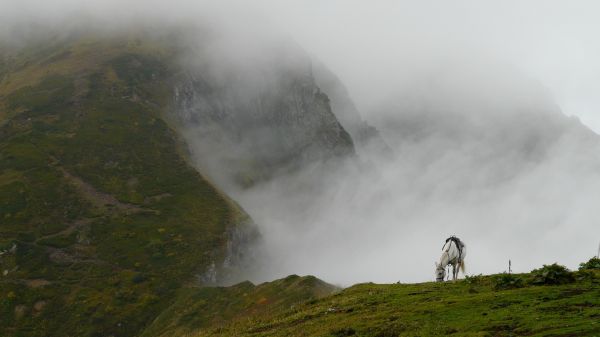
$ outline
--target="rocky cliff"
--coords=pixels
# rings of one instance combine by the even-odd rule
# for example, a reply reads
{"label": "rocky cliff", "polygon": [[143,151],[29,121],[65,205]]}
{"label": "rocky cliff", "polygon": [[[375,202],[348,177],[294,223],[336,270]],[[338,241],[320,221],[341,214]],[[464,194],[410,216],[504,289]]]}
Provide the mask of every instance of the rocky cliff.
{"label": "rocky cliff", "polygon": [[[312,62],[298,47],[283,44],[262,60],[246,64],[224,64],[219,60],[189,67],[192,71],[183,75],[175,86],[174,91],[175,102],[172,112],[198,163],[203,168],[222,185],[232,181],[239,185],[248,187],[259,181],[315,163],[354,155],[355,151],[352,138],[338,120],[337,112],[333,110],[329,96],[318,85],[312,71]],[[221,69],[216,75],[215,69]]]}

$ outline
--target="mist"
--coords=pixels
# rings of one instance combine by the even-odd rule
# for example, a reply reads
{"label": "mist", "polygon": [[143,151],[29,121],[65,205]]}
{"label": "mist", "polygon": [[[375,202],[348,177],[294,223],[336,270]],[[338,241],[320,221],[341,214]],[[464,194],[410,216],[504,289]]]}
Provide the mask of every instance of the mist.
{"label": "mist", "polygon": [[[251,100],[281,86],[279,74],[290,70],[299,76],[319,61],[339,77],[364,120],[378,129],[390,153],[375,153],[357,144],[358,155],[335,163],[310,160],[299,168],[271,176],[249,188],[241,188],[223,173],[231,159],[246,153],[244,140],[213,138],[211,143],[201,142],[206,132],[190,124],[182,131],[197,166],[249,213],[263,237],[256,249],[256,262],[246,276],[254,281],[264,281],[292,274],[310,274],[343,286],[359,282],[416,282],[433,280],[434,261],[438,260],[445,238],[457,234],[468,245],[467,274],[505,272],[511,259],[514,272],[524,272],[554,261],[572,268],[595,254],[600,234],[596,202],[600,199],[600,140],[592,130],[600,130],[598,86],[600,44],[595,36],[600,28],[594,14],[600,9],[595,2],[509,1],[496,2],[382,1],[375,4],[356,1],[258,1],[251,5],[238,1],[169,1],[94,2],[50,1],[40,5],[32,1],[0,2],[3,40],[18,43],[23,37],[23,28],[35,24],[70,33],[84,29],[104,32],[151,26],[157,33],[169,26],[203,27],[187,35],[191,53],[182,63],[199,70],[243,100]],[[280,139],[272,138],[272,130],[255,129],[266,152],[276,149]]]}
{"label": "mist", "polygon": [[[496,90],[511,82],[488,76],[488,86],[481,87],[477,81],[468,87],[457,73],[435,85],[427,81],[426,90],[416,82],[412,88],[403,88],[398,100],[385,102],[372,116],[394,154],[390,156],[371,156],[369,164],[357,169],[351,161],[341,170],[323,172],[314,167],[292,176],[283,177],[254,189],[233,193],[259,224],[267,245],[265,269],[259,274],[279,276],[291,273],[311,273],[343,285],[359,282],[414,282],[432,280],[433,261],[439,259],[443,240],[451,235],[458,235],[468,245],[467,275],[506,272],[511,259],[513,272],[527,272],[542,265],[557,262],[573,268],[593,255],[598,243],[598,212],[594,205],[599,196],[600,146],[596,134],[581,124],[577,118],[564,116],[538,86],[537,82],[529,82],[533,89]],[[523,98],[507,101],[510,96]]]}

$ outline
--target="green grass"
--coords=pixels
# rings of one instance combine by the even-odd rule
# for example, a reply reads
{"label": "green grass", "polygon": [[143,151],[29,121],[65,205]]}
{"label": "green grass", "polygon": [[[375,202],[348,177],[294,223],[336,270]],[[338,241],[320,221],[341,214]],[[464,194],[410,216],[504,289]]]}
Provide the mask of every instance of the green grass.
{"label": "green grass", "polygon": [[[199,329],[193,332],[166,334],[165,336],[369,336],[377,337],[394,336],[600,336],[600,272],[595,270],[593,279],[588,274],[574,273],[575,280],[570,284],[537,286],[530,284],[535,276],[527,274],[519,275],[526,281],[520,289],[496,290],[493,276],[481,276],[455,282],[410,284],[359,284],[324,298],[308,300],[291,307],[276,307],[266,314],[254,314],[240,309],[237,319],[229,322]],[[241,296],[233,291],[231,301],[240,300]]]}
{"label": "green grass", "polygon": [[254,286],[248,281],[229,287],[186,288],[181,290],[173,304],[164,310],[152,324],[144,332],[141,336],[173,336],[186,334],[200,328],[207,328],[224,327],[235,322],[264,317],[300,304],[307,301],[325,297],[338,289],[312,276],[301,277],[292,275],[282,279]]}

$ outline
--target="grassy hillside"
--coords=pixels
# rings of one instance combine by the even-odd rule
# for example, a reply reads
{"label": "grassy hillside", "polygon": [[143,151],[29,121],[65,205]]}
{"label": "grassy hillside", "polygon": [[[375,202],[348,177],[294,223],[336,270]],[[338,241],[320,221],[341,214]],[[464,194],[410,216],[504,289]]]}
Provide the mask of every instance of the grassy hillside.
{"label": "grassy hillside", "polygon": [[[376,337],[401,336],[600,336],[600,270],[569,273],[556,279],[546,268],[531,274],[476,276],[455,282],[411,284],[359,284],[324,298],[309,300],[291,307],[280,307],[258,315],[249,310],[239,310],[237,319],[225,325],[221,324],[200,329],[192,333],[175,333],[170,336],[340,336],[371,336]],[[230,301],[244,298],[232,289]]]}
{"label": "grassy hillside", "polygon": [[179,141],[162,117],[169,104],[172,93],[168,82],[178,70],[172,63],[172,50],[151,39],[78,36],[60,39],[47,39],[18,50],[0,46],[0,209],[0,336],[134,336],[164,308],[170,304],[181,286],[197,281],[213,263],[219,263],[225,256],[229,232],[248,220],[244,213],[188,165]]}
{"label": "grassy hillside", "polygon": [[165,310],[141,336],[178,336],[191,333],[200,328],[217,328],[226,326],[236,322],[266,317],[295,306],[307,301],[317,299],[331,294],[339,289],[312,276],[299,277],[294,274],[283,279],[261,284],[256,286],[247,281],[230,287],[188,288],[180,290],[175,303]]}

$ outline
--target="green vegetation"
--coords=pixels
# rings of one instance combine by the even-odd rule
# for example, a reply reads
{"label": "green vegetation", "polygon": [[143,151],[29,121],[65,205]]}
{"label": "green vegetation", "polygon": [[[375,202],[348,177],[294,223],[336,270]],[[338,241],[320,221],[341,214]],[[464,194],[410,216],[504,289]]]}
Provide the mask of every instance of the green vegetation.
{"label": "green vegetation", "polygon": [[165,308],[169,307],[178,291],[225,257],[228,231],[248,220],[243,212],[188,165],[179,140],[163,118],[171,94],[169,82],[178,70],[169,62],[172,51],[162,48],[156,40],[79,37],[72,40],[53,40],[3,56],[2,73],[0,84],[0,253],[0,307],[0,336],[132,336],[137,334]]}
{"label": "green vegetation", "polygon": [[165,309],[146,331],[142,336],[172,336],[186,334],[200,328],[218,328],[227,326],[235,322],[253,320],[291,308],[304,302],[318,299],[331,294],[339,289],[312,276],[301,277],[294,275],[282,279],[256,286],[248,281],[229,287],[191,288],[182,289],[173,305]]}
{"label": "green vegetation", "polygon": [[523,287],[525,283],[522,277],[514,274],[502,273],[503,274],[494,275],[492,278],[492,282],[494,289],[498,290],[505,289],[510,289],[519,288]]}
{"label": "green vegetation", "polygon": [[551,265],[544,265],[542,268],[536,269],[531,272],[533,284],[564,284],[573,282],[575,278],[573,273],[565,267],[555,263]]}
{"label": "green vegetation", "polygon": [[[600,271],[573,272],[570,282],[550,285],[533,285],[541,270],[558,270],[554,265],[542,268],[531,274],[478,276],[472,276],[456,282],[411,284],[359,284],[320,299],[311,299],[292,306],[275,306],[258,314],[243,307],[233,306],[237,313],[228,313],[226,317],[237,317],[225,323],[202,324],[193,334],[175,329],[161,336],[327,336],[488,336],[600,336]],[[240,294],[245,285],[241,284],[231,288],[228,293],[229,299],[223,299],[224,289],[214,290],[222,297],[209,303],[216,303],[211,316],[218,317],[226,308],[222,304],[244,301],[244,297]],[[507,275],[511,275],[509,285],[519,279],[519,288],[498,289],[498,279],[510,279]],[[196,318],[207,312],[191,307],[185,316]],[[210,296],[193,300],[200,302]]]}
{"label": "green vegetation", "polygon": [[580,264],[580,266],[579,270],[600,270],[600,258],[596,257],[593,257],[588,261]]}

